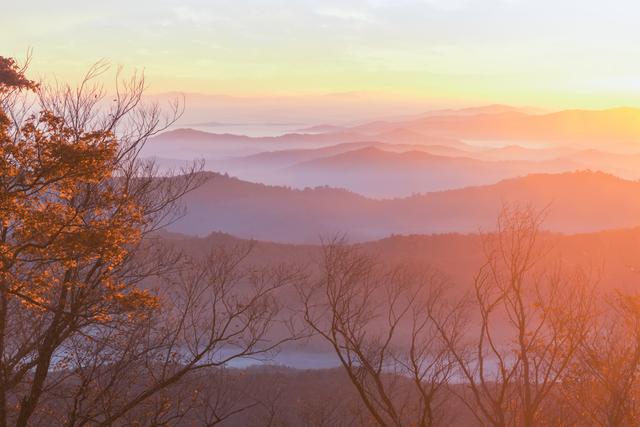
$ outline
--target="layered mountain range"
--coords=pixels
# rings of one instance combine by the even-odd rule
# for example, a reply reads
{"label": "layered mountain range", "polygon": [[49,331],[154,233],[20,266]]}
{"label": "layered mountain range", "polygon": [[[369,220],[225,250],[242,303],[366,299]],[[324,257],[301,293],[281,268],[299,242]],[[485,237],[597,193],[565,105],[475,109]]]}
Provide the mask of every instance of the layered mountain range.
{"label": "layered mountain range", "polygon": [[543,114],[501,105],[471,109],[437,111],[415,117],[403,117],[348,126],[322,125],[279,136],[257,137],[229,134],[215,134],[192,129],[179,129],[167,132],[151,140],[146,148],[147,155],[155,157],[160,165],[173,168],[195,158],[205,159],[206,170],[231,174],[248,181],[299,188],[326,186],[342,188],[373,198],[405,197],[413,194],[492,184],[504,179],[539,173],[560,173],[587,169],[606,172],[627,179],[640,179],[640,110],[625,108],[598,111],[570,110]]}

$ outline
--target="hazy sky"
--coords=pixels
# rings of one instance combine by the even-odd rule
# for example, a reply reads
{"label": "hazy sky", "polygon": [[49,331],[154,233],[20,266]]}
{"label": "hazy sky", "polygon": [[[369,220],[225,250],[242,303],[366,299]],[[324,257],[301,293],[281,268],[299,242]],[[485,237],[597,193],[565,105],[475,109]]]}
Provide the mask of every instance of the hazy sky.
{"label": "hazy sky", "polygon": [[175,91],[248,95],[315,94],[357,91],[374,92],[380,96],[505,103],[522,105],[602,107],[640,104],[640,2],[634,0],[304,0],[150,0],[71,1],[31,0],[5,2],[0,13],[0,54],[22,57],[29,46],[34,50],[33,72],[44,75],[55,75],[60,79],[76,79],[89,64],[103,56],[117,64],[145,69],[153,92]]}

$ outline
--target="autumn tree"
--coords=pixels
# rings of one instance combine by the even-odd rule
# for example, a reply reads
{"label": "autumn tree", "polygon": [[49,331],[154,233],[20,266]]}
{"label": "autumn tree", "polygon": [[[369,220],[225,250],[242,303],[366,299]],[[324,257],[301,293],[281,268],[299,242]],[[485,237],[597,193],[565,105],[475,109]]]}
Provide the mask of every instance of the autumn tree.
{"label": "autumn tree", "polygon": [[93,66],[78,87],[63,85],[48,86],[31,81],[12,58],[0,58],[0,426],[51,425],[52,421],[69,426],[129,424],[127,417],[149,420],[182,416],[199,401],[196,397],[177,408],[168,391],[200,369],[225,366],[231,359],[261,354],[276,347],[266,336],[279,311],[271,293],[294,278],[284,270],[255,271],[243,265],[247,251],[217,252],[198,259],[185,257],[180,251],[161,246],[154,233],[181,215],[180,197],[201,183],[198,164],[177,173],[160,174],[153,163],[139,159],[145,141],[171,124],[181,114],[181,104],[172,103],[168,114],[142,101],[145,84],[142,75],[122,80],[119,72],[114,93],[108,97],[97,81],[109,68],[103,62]]}

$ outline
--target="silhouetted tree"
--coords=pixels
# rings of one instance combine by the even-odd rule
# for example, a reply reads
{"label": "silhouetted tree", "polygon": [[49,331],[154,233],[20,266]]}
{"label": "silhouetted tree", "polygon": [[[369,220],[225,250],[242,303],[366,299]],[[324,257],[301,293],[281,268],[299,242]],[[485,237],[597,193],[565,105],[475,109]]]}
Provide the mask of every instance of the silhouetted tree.
{"label": "silhouetted tree", "polygon": [[593,317],[588,337],[584,340],[563,380],[558,399],[562,404],[566,418],[572,412],[577,423],[584,425],[605,426],[609,427],[635,425],[640,424],[640,408],[637,403],[640,396],[639,376],[640,372],[640,301],[637,296],[618,293],[612,298],[602,298],[605,302],[599,313]]}
{"label": "silhouetted tree", "polygon": [[[378,260],[339,240],[325,244],[320,278],[300,290],[303,302],[305,320],[314,331],[331,345],[369,413],[370,423],[382,426],[429,426],[447,424],[441,417],[442,398],[440,392],[447,384],[453,372],[454,361],[439,335],[432,318],[437,316],[439,306],[442,302],[443,285],[434,274],[406,267],[386,268]],[[450,336],[458,334],[456,322],[451,322],[447,325]]]}
{"label": "silhouetted tree", "polygon": [[485,235],[483,241],[486,261],[475,278],[470,305],[470,325],[478,324],[477,328],[470,329],[463,347],[457,335],[451,336],[447,325],[434,318],[452,355],[457,361],[459,374],[468,385],[460,396],[482,425],[503,426],[532,426],[544,424],[546,408],[553,396],[552,392],[563,380],[580,347],[587,337],[593,300],[589,278],[580,271],[564,275],[559,267],[550,268],[548,262],[543,264],[547,250],[540,237],[540,226],[543,215],[531,209],[506,206],[500,215],[496,232]]}

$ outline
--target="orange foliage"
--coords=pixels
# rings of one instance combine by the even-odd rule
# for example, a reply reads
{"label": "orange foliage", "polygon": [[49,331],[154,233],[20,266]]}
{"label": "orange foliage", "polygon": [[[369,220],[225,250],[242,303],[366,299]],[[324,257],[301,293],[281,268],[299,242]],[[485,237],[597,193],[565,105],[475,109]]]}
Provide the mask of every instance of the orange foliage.
{"label": "orange foliage", "polygon": [[[143,207],[126,191],[126,186],[118,185],[117,167],[119,148],[118,139],[109,131],[84,131],[73,127],[50,111],[41,111],[31,115],[19,125],[13,124],[3,101],[0,117],[0,284],[3,298],[19,298],[24,305],[46,311],[63,290],[91,289],[101,297],[94,305],[96,312],[84,314],[104,317],[104,302],[118,305],[109,307],[108,312],[117,309],[125,310],[156,304],[150,296],[139,292],[123,293],[113,272],[127,258],[129,246],[139,243],[145,219]],[[37,85],[26,79],[13,60],[0,57],[0,100],[6,100],[8,93],[27,90],[37,93]]]}

